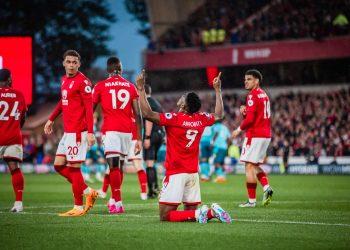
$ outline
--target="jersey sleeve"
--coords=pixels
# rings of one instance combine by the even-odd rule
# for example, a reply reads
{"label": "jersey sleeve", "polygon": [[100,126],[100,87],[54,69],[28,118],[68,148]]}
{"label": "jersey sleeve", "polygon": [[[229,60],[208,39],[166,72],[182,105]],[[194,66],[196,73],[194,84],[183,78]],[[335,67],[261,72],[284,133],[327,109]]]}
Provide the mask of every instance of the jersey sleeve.
{"label": "jersey sleeve", "polygon": [[215,123],[215,119],[214,115],[204,112],[199,114],[201,114],[201,119],[204,126],[210,126],[214,124]]}
{"label": "jersey sleeve", "polygon": [[131,84],[130,92],[131,96],[131,100],[137,99],[139,96],[139,95],[136,89],[135,85]]}
{"label": "jersey sleeve", "polygon": [[245,130],[250,127],[253,123],[256,115],[255,114],[257,109],[257,105],[258,105],[256,96],[252,94],[250,94],[247,96],[246,105],[246,115],[240,126],[241,131],[242,130]]}
{"label": "jersey sleeve", "polygon": [[93,112],[92,93],[92,86],[91,82],[87,79],[83,79],[80,83],[80,89],[79,87],[81,98],[82,96],[83,103],[85,110],[85,117],[87,124],[88,128],[88,133],[93,133]]}
{"label": "jersey sleeve", "polygon": [[92,93],[92,97],[93,103],[94,105],[100,103],[101,99],[101,95],[100,88],[101,88],[99,82],[98,85],[97,83],[93,89]]}
{"label": "jersey sleeve", "polygon": [[50,121],[54,121],[57,117],[57,116],[61,114],[62,110],[62,101],[60,100],[55,107],[55,108],[51,114],[49,118]]}
{"label": "jersey sleeve", "polygon": [[178,121],[178,118],[176,113],[159,113],[160,121],[159,125],[162,126],[176,126]]}

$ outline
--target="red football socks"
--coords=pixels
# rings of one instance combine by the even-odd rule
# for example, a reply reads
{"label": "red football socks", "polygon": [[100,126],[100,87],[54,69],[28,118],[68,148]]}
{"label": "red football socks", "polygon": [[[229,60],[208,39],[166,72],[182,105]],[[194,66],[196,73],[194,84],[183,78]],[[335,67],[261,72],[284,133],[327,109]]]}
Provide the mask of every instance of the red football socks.
{"label": "red football socks", "polygon": [[69,168],[70,178],[72,182],[72,189],[74,197],[74,204],[78,206],[82,206],[83,204],[83,194],[84,186],[86,186],[82,175],[81,172],[80,168],[70,167]]}
{"label": "red football socks", "polygon": [[58,174],[59,173],[62,176],[66,178],[71,184],[72,182],[72,181],[70,177],[70,174],[69,167],[64,166],[60,165],[55,165],[54,168]]}
{"label": "red football socks", "polygon": [[[66,178],[68,182],[72,183],[72,181],[70,176],[70,172],[69,168],[71,167],[59,165],[55,165],[54,168],[56,171],[57,172],[62,176]],[[88,187],[84,181],[82,185],[83,190],[87,189]]]}
{"label": "red football socks", "polygon": [[269,186],[269,182],[267,176],[264,172],[261,172],[257,174],[257,178],[259,182],[260,182],[263,187],[267,186],[268,184]]}
{"label": "red football socks", "polygon": [[209,209],[207,213],[207,216],[208,220],[215,218],[215,215],[214,217],[212,209]]}
{"label": "red football socks", "polygon": [[105,174],[103,183],[102,187],[102,191],[105,193],[106,193],[110,184],[110,176],[109,174]]}
{"label": "red football socks", "polygon": [[195,210],[186,210],[184,211],[170,211],[168,214],[168,221],[173,222],[179,222],[190,221],[194,221],[196,220],[195,215]]}
{"label": "red football socks", "polygon": [[141,191],[141,193],[146,193],[147,191],[147,176],[145,171],[144,170],[140,170],[136,173],[138,174],[138,178]]}
{"label": "red football socks", "polygon": [[116,202],[121,201],[121,184],[122,180],[121,178],[122,174],[119,168],[117,167],[110,169],[110,183],[111,187],[112,197]]}
{"label": "red football socks", "polygon": [[22,201],[22,198],[24,186],[24,180],[23,175],[20,169],[18,168],[14,169],[16,170],[11,171],[12,179],[13,190],[14,190],[16,201]]}
{"label": "red football socks", "polygon": [[257,184],[255,183],[246,183],[247,190],[248,192],[248,196],[249,200],[255,200],[256,198],[256,190]]}

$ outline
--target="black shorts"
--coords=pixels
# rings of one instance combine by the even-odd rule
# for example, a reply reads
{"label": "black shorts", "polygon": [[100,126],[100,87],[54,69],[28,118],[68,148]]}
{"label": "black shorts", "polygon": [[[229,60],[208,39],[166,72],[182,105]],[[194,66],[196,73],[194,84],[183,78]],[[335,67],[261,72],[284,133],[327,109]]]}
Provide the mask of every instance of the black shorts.
{"label": "black shorts", "polygon": [[149,149],[144,149],[144,159],[145,161],[149,160],[153,160],[156,161],[157,159],[157,153],[162,144],[164,139],[164,135],[163,132],[158,132],[160,133],[155,132],[155,133],[151,135],[151,139],[150,144],[151,144]]}

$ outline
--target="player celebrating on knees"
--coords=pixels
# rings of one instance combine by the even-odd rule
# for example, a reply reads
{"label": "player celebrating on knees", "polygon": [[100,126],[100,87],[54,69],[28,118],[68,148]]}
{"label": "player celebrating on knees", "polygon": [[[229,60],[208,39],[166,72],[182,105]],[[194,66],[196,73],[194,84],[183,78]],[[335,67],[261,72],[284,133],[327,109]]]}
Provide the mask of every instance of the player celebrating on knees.
{"label": "player celebrating on knees", "polygon": [[241,207],[256,207],[256,194],[257,178],[263,187],[264,194],[263,197],[263,205],[266,206],[271,202],[273,191],[269,184],[268,178],[262,168],[259,166],[264,160],[268,146],[271,140],[271,133],[270,116],[271,116],[269,99],[265,91],[260,88],[260,85],[262,81],[262,74],[257,70],[254,69],[246,71],[245,75],[245,89],[250,91],[246,99],[246,106],[241,106],[240,111],[244,118],[240,126],[231,133],[234,138],[240,134],[242,130],[246,131],[245,138],[242,149],[240,160],[245,162],[246,178],[246,183],[249,200],[245,203],[238,205]]}
{"label": "player celebrating on knees", "polygon": [[[175,113],[159,113],[152,111],[147,100],[145,90],[145,72],[143,71],[137,78],[137,86],[140,96],[140,103],[143,116],[152,122],[165,127],[167,146],[165,167],[166,169],[166,175],[163,181],[163,186],[159,198],[159,205],[160,221],[167,221],[175,222],[186,221],[197,221],[200,223],[207,223],[208,219],[217,218],[222,222],[227,223],[231,222],[230,215],[226,212],[216,203],[212,204],[211,209],[204,205],[198,210],[197,205],[201,203],[200,187],[198,171],[199,157],[199,141],[206,126],[210,126],[217,120],[223,119],[224,114],[222,101],[220,73],[215,79],[213,84],[216,95],[216,100],[215,113],[211,114],[199,112],[201,106],[201,102],[197,94],[191,92],[184,95],[178,101],[179,112]],[[178,206],[182,203],[185,205],[185,211],[176,211]]]}
{"label": "player celebrating on knees", "polygon": [[0,157],[6,162],[11,173],[13,189],[15,193],[15,202],[13,208],[9,211],[14,212],[22,212],[23,210],[22,198],[24,187],[24,180],[23,175],[19,166],[19,162],[21,162],[23,158],[23,153],[21,129],[25,120],[26,105],[22,93],[10,87],[12,83],[11,72],[7,69],[0,69],[0,123]]}
{"label": "player celebrating on knees", "polygon": [[112,195],[108,205],[109,211],[112,214],[124,212],[121,196],[122,172],[125,158],[128,154],[132,138],[132,122],[133,112],[136,121],[137,131],[137,141],[134,149],[136,154],[140,153],[142,146],[141,136],[142,132],[142,127],[140,109],[138,99],[138,94],[134,85],[122,77],[122,66],[120,60],[116,57],[110,57],[107,61],[107,72],[110,74],[108,78],[96,84],[93,93],[93,100],[94,106],[100,103],[102,108],[103,122],[101,131],[104,135],[103,141],[105,153],[110,170],[109,179],[111,187]]}
{"label": "player celebrating on knees", "polygon": [[[92,146],[95,142],[95,138],[93,134],[93,117],[92,94],[92,88],[90,80],[86,77],[78,70],[80,66],[80,55],[75,50],[67,50],[63,56],[63,63],[66,73],[62,78],[61,93],[61,99],[45,125],[44,130],[45,134],[51,134],[54,120],[62,111],[63,117],[64,134],[58,146],[54,163],[54,167],[57,172],[68,180],[71,184],[74,197],[74,208],[65,213],[58,214],[61,216],[81,216],[87,213],[93,206],[98,195],[96,191],[88,187],[84,181],[80,168],[86,157],[88,146]],[[86,195],[86,201],[85,210],[83,207],[83,194]]]}

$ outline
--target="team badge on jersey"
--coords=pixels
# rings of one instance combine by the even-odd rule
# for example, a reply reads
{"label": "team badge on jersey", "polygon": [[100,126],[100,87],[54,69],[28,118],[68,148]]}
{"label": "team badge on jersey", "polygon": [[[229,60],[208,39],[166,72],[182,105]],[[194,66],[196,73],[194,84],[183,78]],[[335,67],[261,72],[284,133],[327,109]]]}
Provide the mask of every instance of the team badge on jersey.
{"label": "team badge on jersey", "polygon": [[253,106],[254,103],[252,99],[252,95],[249,95],[248,98],[249,98],[248,103],[247,101],[248,106]]}
{"label": "team badge on jersey", "polygon": [[166,119],[170,119],[174,116],[170,113],[165,113],[165,117]]}
{"label": "team badge on jersey", "polygon": [[92,90],[90,86],[86,86],[85,89],[86,94],[87,93],[91,93],[92,91]]}

